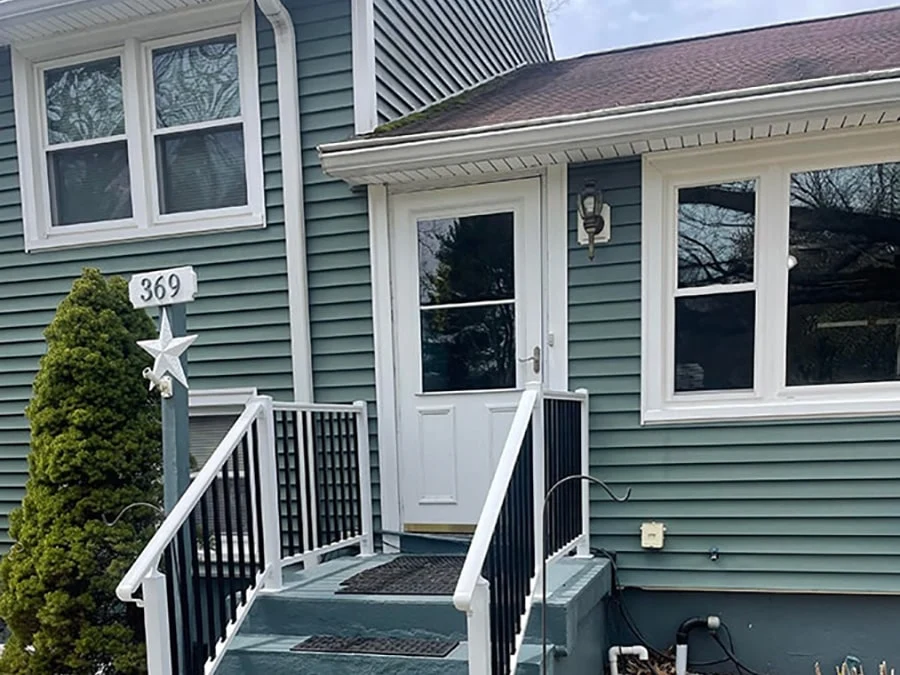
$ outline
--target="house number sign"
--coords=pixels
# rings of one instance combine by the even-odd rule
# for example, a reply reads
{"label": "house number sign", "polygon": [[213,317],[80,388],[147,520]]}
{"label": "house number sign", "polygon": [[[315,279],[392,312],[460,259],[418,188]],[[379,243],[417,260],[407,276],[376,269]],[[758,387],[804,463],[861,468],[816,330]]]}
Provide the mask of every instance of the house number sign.
{"label": "house number sign", "polygon": [[129,283],[129,294],[132,305],[136,308],[142,308],[178,304],[193,301],[197,292],[197,276],[192,266],[182,267],[137,274],[132,277]]}

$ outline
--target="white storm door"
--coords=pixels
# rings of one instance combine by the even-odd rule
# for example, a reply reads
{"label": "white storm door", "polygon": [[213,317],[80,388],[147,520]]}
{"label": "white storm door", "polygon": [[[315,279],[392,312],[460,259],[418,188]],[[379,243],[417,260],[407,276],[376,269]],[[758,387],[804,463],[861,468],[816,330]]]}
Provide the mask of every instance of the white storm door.
{"label": "white storm door", "polygon": [[395,196],[391,222],[396,377],[398,412],[398,452],[402,520],[405,531],[466,532],[476,525],[524,384],[541,379],[543,344],[541,201],[541,180],[529,179],[481,186],[438,190]]}

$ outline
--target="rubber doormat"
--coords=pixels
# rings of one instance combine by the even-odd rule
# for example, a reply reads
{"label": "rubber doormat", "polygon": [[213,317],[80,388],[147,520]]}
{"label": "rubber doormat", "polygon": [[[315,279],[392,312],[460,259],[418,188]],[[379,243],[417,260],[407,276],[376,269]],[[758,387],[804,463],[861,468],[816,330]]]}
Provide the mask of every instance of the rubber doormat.
{"label": "rubber doormat", "polygon": [[313,636],[291,648],[291,652],[317,652],[362,654],[440,658],[446,657],[459,643],[455,641],[377,637]]}
{"label": "rubber doormat", "polygon": [[408,595],[453,595],[464,561],[464,556],[409,556],[398,557],[380,566],[365,570],[342,582],[337,594]]}

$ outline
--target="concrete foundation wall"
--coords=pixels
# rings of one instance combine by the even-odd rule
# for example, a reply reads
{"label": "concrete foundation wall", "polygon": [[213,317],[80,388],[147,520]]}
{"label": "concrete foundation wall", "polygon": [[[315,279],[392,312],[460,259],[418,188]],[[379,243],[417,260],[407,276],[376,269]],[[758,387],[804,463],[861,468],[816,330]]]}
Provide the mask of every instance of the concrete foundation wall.
{"label": "concrete foundation wall", "polygon": [[[891,667],[900,668],[900,597],[885,596],[646,591],[628,589],[624,593],[625,602],[638,628],[655,648],[663,649],[673,644],[677,628],[684,619],[694,616],[718,615],[731,630],[736,654],[751,669],[771,675],[802,675],[814,673],[814,664],[818,660],[824,673],[834,673],[834,667],[850,654],[862,660],[865,673],[878,673],[878,663],[886,659]],[[723,657],[722,651],[702,630],[691,635],[689,655],[692,661],[706,661]],[[623,645],[638,642],[624,624],[617,610],[611,613],[611,637]],[[735,667],[727,665],[695,669],[701,672],[735,672]]]}

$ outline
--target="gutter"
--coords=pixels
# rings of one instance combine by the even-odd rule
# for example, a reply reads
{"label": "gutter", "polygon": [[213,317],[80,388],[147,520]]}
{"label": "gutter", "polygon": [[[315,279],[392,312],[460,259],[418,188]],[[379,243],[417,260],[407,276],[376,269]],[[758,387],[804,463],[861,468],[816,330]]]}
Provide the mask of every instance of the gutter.
{"label": "gutter", "polygon": [[293,392],[295,402],[309,402],[313,399],[311,348],[305,220],[303,205],[303,186],[300,121],[299,116],[299,93],[295,27],[291,16],[280,0],[256,0],[257,5],[273,28],[276,48],[277,78],[285,241],[287,268]]}
{"label": "gutter", "polygon": [[331,175],[345,179],[466,162],[474,162],[521,154],[539,154],[589,145],[593,147],[640,140],[652,135],[700,132],[719,125],[739,123],[746,125],[782,118],[883,105],[895,107],[900,95],[900,68],[859,74],[845,75],[697,96],[489,126],[397,136],[364,138],[320,146],[319,151],[324,170]]}

